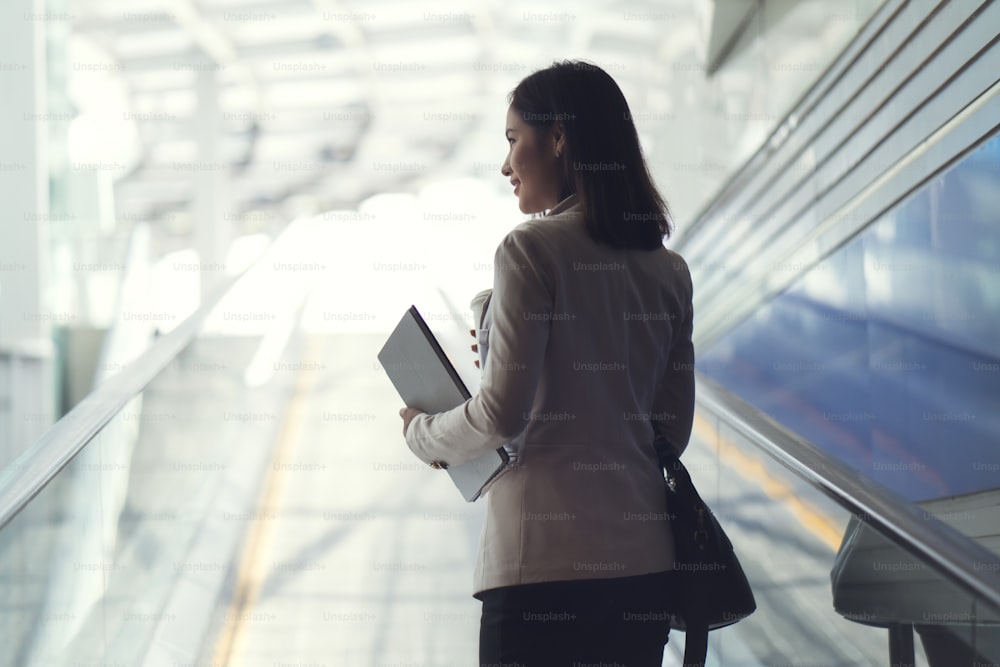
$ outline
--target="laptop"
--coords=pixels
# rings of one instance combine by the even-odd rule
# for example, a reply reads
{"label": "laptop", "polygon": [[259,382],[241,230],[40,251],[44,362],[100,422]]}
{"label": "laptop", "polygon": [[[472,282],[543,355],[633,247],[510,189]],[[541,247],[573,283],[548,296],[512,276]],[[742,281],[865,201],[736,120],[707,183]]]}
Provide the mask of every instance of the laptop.
{"label": "laptop", "polygon": [[[379,352],[377,358],[405,404],[428,413],[445,412],[471,399],[471,394],[415,306],[410,306]],[[502,447],[463,464],[446,468],[447,472],[466,501],[472,502],[479,498],[484,487],[505,468],[510,459],[506,450]]]}

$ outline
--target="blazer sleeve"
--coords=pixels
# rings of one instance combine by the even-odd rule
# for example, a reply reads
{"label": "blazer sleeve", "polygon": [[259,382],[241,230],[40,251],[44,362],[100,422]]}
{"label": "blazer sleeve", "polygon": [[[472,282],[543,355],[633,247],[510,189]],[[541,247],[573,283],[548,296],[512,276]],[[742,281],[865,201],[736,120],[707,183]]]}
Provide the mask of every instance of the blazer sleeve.
{"label": "blazer sleeve", "polygon": [[529,421],[548,342],[553,300],[554,286],[538,250],[541,245],[530,229],[519,226],[509,233],[499,245],[494,256],[494,286],[490,304],[492,323],[489,334],[489,348],[479,392],[463,404],[445,412],[433,414],[421,413],[412,419],[405,434],[406,443],[414,454],[425,463],[442,461],[451,466],[466,462],[500,447],[522,432]]}
{"label": "blazer sleeve", "polygon": [[653,420],[679,458],[686,448],[691,435],[695,405],[695,384],[694,373],[695,353],[692,339],[693,329],[693,310],[691,277],[686,264],[680,259],[680,264],[683,268],[678,277],[683,284],[681,304],[683,309],[679,316],[679,326],[671,346],[666,369],[657,387]]}

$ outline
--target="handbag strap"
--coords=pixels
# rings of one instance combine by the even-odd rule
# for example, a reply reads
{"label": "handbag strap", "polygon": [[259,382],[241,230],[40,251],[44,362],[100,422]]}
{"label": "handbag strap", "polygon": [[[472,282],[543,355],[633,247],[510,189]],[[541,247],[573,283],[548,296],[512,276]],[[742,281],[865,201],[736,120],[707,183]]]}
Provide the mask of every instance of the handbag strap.
{"label": "handbag strap", "polygon": [[[657,456],[659,467],[671,477],[675,485],[683,486],[687,492],[692,493],[699,499],[686,469],[675,454],[670,444],[659,431],[655,422],[652,422],[654,433],[654,446]],[[704,623],[692,622],[685,617],[685,648],[683,660],[683,667],[704,667],[707,658],[708,638],[708,625]]]}
{"label": "handbag strap", "polygon": [[704,667],[707,658],[708,638],[708,627],[705,625],[694,625],[688,624],[685,634],[685,650],[683,660],[683,667]]}

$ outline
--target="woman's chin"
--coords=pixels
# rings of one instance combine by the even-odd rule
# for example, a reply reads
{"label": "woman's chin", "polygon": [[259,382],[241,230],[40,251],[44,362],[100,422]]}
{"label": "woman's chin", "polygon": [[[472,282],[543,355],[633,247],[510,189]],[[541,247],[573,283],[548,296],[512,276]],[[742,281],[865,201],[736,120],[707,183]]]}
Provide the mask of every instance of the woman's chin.
{"label": "woman's chin", "polygon": [[545,209],[529,201],[524,200],[519,198],[518,206],[520,211],[525,214],[534,214],[543,212]]}

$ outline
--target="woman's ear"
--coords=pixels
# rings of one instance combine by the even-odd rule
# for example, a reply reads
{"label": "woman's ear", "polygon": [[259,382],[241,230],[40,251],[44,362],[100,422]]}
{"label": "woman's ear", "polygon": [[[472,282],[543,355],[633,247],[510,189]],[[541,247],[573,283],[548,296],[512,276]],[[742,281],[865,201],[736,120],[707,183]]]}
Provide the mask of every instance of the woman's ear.
{"label": "woman's ear", "polygon": [[561,121],[556,120],[552,127],[552,138],[555,157],[560,157],[566,151],[566,146],[565,129]]}

